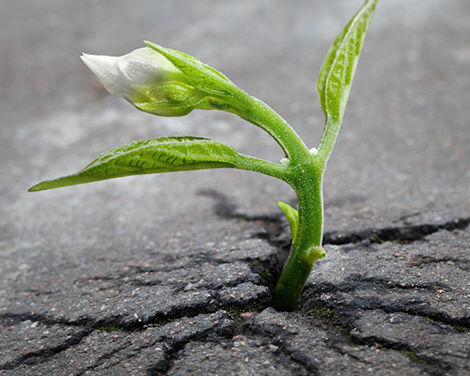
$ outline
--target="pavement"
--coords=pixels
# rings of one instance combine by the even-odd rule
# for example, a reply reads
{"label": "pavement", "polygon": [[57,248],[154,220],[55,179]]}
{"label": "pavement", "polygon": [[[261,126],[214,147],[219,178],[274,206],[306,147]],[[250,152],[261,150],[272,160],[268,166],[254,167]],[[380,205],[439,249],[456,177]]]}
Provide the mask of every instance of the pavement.
{"label": "pavement", "polygon": [[245,153],[272,160],[283,158],[280,149],[260,130],[227,113],[198,111],[181,118],[159,118],[137,111],[125,102],[107,94],[79,59],[81,53],[120,55],[142,46],[143,39],[188,52],[220,70],[249,93],[264,100],[289,121],[310,146],[316,146],[324,118],[314,90],[317,74],[330,43],[363,1],[284,1],[279,0],[197,1],[80,1],[47,0],[39,2],[21,1],[5,3],[0,14],[0,175],[0,375],[470,375],[470,138],[468,105],[470,101],[470,4],[467,0],[440,1],[392,0],[379,2],[368,34],[341,132],[325,176],[325,247],[328,255],[314,266],[296,312],[278,312],[269,306],[271,292],[291,243],[288,225],[275,201],[296,202],[290,187],[269,177],[232,170],[220,170],[131,177],[38,193],[26,193],[28,187],[40,181],[77,171],[102,152],[128,141],[154,137],[191,135],[212,138]]}

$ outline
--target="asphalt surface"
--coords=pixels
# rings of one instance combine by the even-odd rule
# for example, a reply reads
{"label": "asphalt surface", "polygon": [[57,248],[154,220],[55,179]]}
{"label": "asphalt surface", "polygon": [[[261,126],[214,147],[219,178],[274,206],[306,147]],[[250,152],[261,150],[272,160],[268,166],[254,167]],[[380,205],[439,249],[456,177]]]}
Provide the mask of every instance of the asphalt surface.
{"label": "asphalt surface", "polygon": [[266,101],[292,124],[309,146],[315,146],[322,129],[323,115],[315,93],[316,76],[330,43],[363,1],[198,1],[35,1],[24,0],[2,4],[0,15],[0,175],[0,375],[470,375],[470,128],[470,40],[470,4],[467,0],[437,1],[381,0],[372,21],[351,94],[342,130],[325,175],[325,247],[328,255],[315,265],[296,312],[284,313],[269,307],[271,292],[289,248],[290,232],[275,201],[296,202],[289,186],[268,177],[230,169],[133,177],[32,194],[25,190],[36,182],[75,172],[104,151],[129,141],[153,137],[189,135],[214,138],[244,153],[279,161],[282,152],[264,132],[227,113],[199,111],[182,118],[159,118],[136,111],[132,106],[107,94],[79,59],[81,53],[120,55],[142,46],[143,39],[188,52],[222,71],[247,92]]}

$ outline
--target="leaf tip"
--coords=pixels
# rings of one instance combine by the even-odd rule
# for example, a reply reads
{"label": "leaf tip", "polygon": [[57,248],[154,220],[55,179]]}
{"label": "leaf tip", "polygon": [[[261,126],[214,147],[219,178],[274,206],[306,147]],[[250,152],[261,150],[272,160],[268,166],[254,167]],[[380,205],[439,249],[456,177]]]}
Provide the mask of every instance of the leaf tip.
{"label": "leaf tip", "polygon": [[162,52],[160,51],[164,48],[163,47],[153,42],[146,40],[144,40],[144,44],[148,47],[153,49],[157,51],[158,52]]}
{"label": "leaf tip", "polygon": [[39,183],[34,185],[27,189],[29,190],[26,191],[31,192],[36,192],[42,190],[40,186],[41,186],[41,183]]}

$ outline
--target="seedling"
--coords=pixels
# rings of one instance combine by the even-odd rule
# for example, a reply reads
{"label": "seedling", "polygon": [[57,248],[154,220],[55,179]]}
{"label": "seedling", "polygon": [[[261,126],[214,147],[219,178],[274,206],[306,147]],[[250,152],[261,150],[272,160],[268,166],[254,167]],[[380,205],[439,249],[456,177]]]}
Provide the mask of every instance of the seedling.
{"label": "seedling", "polygon": [[325,168],[338,134],[366,32],[378,0],[367,0],[338,36],[330,48],[321,68],[317,85],[318,96],[326,118],[323,134],[318,148],[309,149],[285,120],[266,104],[241,90],[223,74],[187,54],[147,42],[147,46],[120,57],[83,55],[82,59],[101,81],[111,94],[124,98],[140,110],[162,116],[184,116],[194,109],[214,109],[233,113],[266,131],[281,147],[285,156],[278,164],[238,153],[228,146],[209,139],[194,137],[166,137],[133,142],[113,149],[103,154],[77,173],[35,185],[28,191],[37,191],[132,175],[214,168],[234,168],[259,172],[285,181],[295,190],[298,201],[298,210],[283,202],[277,203],[288,219],[292,235],[292,243],[290,253],[274,291],[273,305],[280,310],[294,310],[305,283],[315,261],[326,255],[322,246],[323,220],[322,182]]}

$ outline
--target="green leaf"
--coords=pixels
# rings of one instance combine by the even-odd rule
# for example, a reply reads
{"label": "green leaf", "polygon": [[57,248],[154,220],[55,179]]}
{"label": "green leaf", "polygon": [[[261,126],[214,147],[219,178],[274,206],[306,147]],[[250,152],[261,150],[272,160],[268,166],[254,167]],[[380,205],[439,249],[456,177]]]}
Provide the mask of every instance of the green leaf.
{"label": "green leaf", "polygon": [[321,105],[325,114],[327,122],[341,123],[345,108],[348,100],[350,89],[355,72],[362,47],[369,24],[378,0],[367,0],[338,36],[330,48],[321,67],[317,85],[317,89]]}
{"label": "green leaf", "polygon": [[194,87],[205,92],[213,95],[231,97],[235,92],[239,90],[225,75],[213,68],[205,64],[196,58],[185,53],[168,48],[163,47],[148,41],[145,41],[146,45],[160,53],[172,63],[177,68],[182,72]]}
{"label": "green leaf", "polygon": [[281,201],[278,201],[277,203],[279,207],[287,217],[291,231],[293,243],[296,239],[299,222],[299,217],[298,210],[286,203]]}
{"label": "green leaf", "polygon": [[132,175],[215,168],[235,167],[239,159],[246,158],[225,145],[205,138],[189,137],[168,137],[132,142],[113,149],[103,154],[80,171],[74,174],[56,179],[42,182],[30,188],[29,191],[37,191],[79,184]]}

